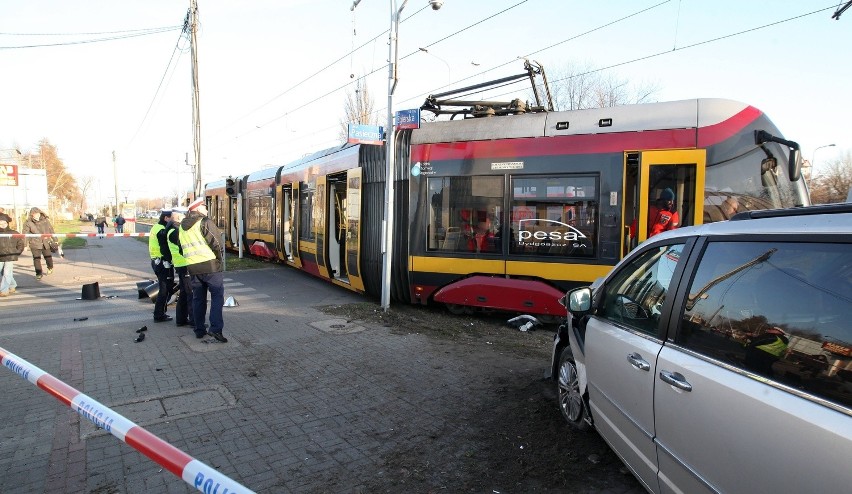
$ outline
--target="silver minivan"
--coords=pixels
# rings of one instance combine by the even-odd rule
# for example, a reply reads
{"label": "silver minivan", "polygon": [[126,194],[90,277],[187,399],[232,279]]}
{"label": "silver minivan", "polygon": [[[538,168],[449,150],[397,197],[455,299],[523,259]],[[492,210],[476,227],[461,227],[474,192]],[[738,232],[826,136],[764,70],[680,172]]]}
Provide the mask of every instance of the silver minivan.
{"label": "silver minivan", "polygon": [[780,210],[743,212],[728,221],[670,231],[651,238],[628,255],[604,279],[565,294],[570,316],[557,332],[550,371],[556,376],[560,409],[568,423],[578,429],[595,428],[649,492],[835,493],[852,491],[852,205],[840,204]]}

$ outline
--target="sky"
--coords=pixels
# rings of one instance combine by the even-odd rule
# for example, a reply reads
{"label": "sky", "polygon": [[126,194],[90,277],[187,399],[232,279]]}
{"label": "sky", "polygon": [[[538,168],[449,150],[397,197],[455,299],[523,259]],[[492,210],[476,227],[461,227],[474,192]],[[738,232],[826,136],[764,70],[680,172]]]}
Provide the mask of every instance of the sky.
{"label": "sky", "polygon": [[[398,81],[393,99],[395,111],[419,107],[427,95],[524,72],[521,56],[537,61],[554,74],[571,64],[584,64],[632,84],[657,86],[652,102],[712,97],[739,100],[763,110],[786,137],[801,144],[803,157],[819,167],[852,151],[852,66],[848,49],[852,44],[852,9],[832,20],[838,1],[810,0],[445,0],[442,9],[433,12],[426,0],[409,0],[400,16]],[[190,0],[2,0],[0,14],[0,163],[15,157],[14,148],[35,152],[39,141],[45,138],[55,145],[67,168],[80,180],[93,176],[91,202],[112,203],[116,188],[128,200],[165,196],[192,186],[193,141],[190,43],[180,32]],[[363,76],[381,122],[385,122],[388,97],[388,31],[391,17],[390,1],[362,0],[352,12],[352,0],[199,0],[198,56],[202,182],[283,164],[338,144],[346,92]],[[528,82],[477,96],[482,99],[529,99]]]}

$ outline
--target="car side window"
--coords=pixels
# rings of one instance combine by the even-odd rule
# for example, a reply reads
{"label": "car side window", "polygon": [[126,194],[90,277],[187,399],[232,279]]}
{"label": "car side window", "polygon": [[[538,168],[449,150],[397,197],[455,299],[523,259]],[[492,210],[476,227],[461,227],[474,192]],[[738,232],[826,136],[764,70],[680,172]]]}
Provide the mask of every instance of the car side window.
{"label": "car side window", "polygon": [[656,336],[658,331],[659,317],[677,264],[680,260],[684,244],[662,246],[644,252],[624,266],[619,271],[604,288],[603,304],[596,315],[630,327],[645,334]]}
{"label": "car side window", "polygon": [[727,242],[708,242],[688,291],[681,325],[676,340],[678,344],[714,359],[815,395],[852,409],[852,270],[852,245],[831,243]]}

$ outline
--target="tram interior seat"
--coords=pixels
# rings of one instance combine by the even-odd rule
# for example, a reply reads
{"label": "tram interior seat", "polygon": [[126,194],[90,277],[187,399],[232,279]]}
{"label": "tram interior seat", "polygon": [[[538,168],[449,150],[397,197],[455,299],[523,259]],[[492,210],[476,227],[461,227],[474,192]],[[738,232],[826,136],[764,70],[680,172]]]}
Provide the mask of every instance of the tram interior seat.
{"label": "tram interior seat", "polygon": [[457,250],[459,241],[460,233],[459,229],[456,227],[451,227],[447,229],[445,238],[442,245],[441,250],[445,250],[452,251]]}

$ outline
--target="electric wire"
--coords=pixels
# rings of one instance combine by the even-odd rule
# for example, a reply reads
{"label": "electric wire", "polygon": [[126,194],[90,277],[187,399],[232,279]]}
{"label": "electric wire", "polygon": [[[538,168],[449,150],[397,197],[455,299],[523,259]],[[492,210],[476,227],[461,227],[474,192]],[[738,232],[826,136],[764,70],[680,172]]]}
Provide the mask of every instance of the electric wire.
{"label": "electric wire", "polygon": [[[315,77],[326,70],[343,60],[353,52],[351,52],[330,63],[326,66],[283,92],[224,127],[222,130],[247,117]],[[521,0],[521,1],[496,13],[491,15],[461,29],[436,41],[426,45],[427,48],[453,37],[473,27],[507,12],[529,1],[530,0]],[[354,81],[347,82],[346,84],[312,100],[312,102],[318,101],[356,82],[387,68],[387,64],[360,76]],[[306,106],[307,105],[303,105],[297,108],[289,111],[251,129],[233,138],[238,139],[254,132]],[[370,43],[389,32],[386,30],[358,47],[355,51],[359,50]],[[400,22],[404,22],[425,10],[428,6],[425,6]],[[419,49],[399,58],[402,60],[419,53]]]}
{"label": "electric wire", "polygon": [[[144,116],[137,129],[129,141],[126,146],[130,147],[140,132],[144,125],[161,90],[163,87],[163,83],[169,73],[170,67],[172,70],[172,74],[174,74],[175,69],[182,53],[180,49],[180,41],[185,38],[183,29],[176,43],[166,68],[162,76]],[[175,60],[175,54],[178,53],[178,60]]]}
{"label": "electric wire", "polygon": [[0,32],[0,35],[17,36],[73,36],[96,35],[132,33],[139,33],[155,31],[166,29],[175,29],[183,27],[181,26],[161,26],[163,27],[147,28],[114,31],[88,32],[51,33],[24,33],[4,32]]}
{"label": "electric wire", "polygon": [[[294,90],[335,65],[384,35],[390,30],[385,30],[360,46],[330,63],[284,91],[235,120],[228,124],[217,132],[217,134],[238,122],[253,114],[259,110],[267,106],[283,96]],[[426,7],[425,6],[399,22],[402,23],[423,11]],[[385,67],[381,67],[366,75],[370,75]]]}
{"label": "electric wire", "polygon": [[[672,50],[667,50],[619,62],[564,78],[555,80],[550,82],[561,82],[572,78],[604,71],[626,65],[693,48],[726,39],[742,35],[796,20],[830,10],[835,7],[828,7],[809,12],[740,31],[686,45]],[[581,36],[579,35],[530,53],[530,55],[537,54]],[[517,60],[515,59],[482,72],[455,82],[460,82],[509,64]],[[429,94],[422,93],[399,102],[404,103],[424,98]],[[313,101],[318,101],[345,87],[345,85],[320,96]],[[311,104],[307,103],[284,114],[288,115]],[[526,83],[526,79],[505,84],[504,86]],[[335,127],[337,125],[318,129],[315,133],[323,132]],[[388,110],[384,108],[373,112],[374,115],[380,115]],[[277,145],[294,142],[304,139],[293,138]],[[514,93],[505,93],[494,96],[499,97],[506,96]],[[587,34],[600,29],[595,28],[583,34]],[[635,13],[624,17],[622,20],[637,14]],[[282,117],[277,117],[269,122],[270,123]],[[663,2],[652,7],[656,7],[667,2]],[[479,91],[475,91],[469,94],[474,94]],[[606,25],[612,25],[615,21]]]}
{"label": "electric wire", "polygon": [[175,27],[170,27],[158,28],[143,32],[135,33],[130,33],[122,35],[91,39],[39,44],[8,46],[0,46],[0,50],[7,50],[50,47],[69,46],[119,40],[164,33],[180,29],[180,26]]}
{"label": "electric wire", "polygon": [[[788,18],[744,30],[705,40],[669,50],[667,50],[619,62],[560,79],[556,79],[549,82],[562,82],[570,79],[608,70],[630,64],[693,48],[715,42],[760,30],[820,13],[831,9],[834,7],[827,7]],[[540,54],[546,50],[564,43],[564,41],[533,52],[529,55]],[[514,61],[515,60],[499,65],[485,71],[487,72],[506,65]],[[427,95],[423,94],[400,102],[407,102]],[[476,76],[474,75],[456,82],[460,82]],[[516,81],[511,84],[519,84],[525,81]],[[496,96],[505,96],[512,93],[505,93]],[[587,31],[589,33],[598,29]],[[568,39],[576,39],[577,36]]]}
{"label": "electric wire", "polygon": [[[578,38],[613,25],[655,8],[670,2],[671,0],[664,1],[615,20],[580,34],[538,50],[532,53],[539,53]],[[435,45],[482,23],[521,5],[529,0],[522,1],[459,30],[434,42],[427,44],[427,48]],[[285,113],[249,130],[234,139],[237,139],[254,132],[310,104],[308,103]],[[514,62],[516,58],[507,62],[455,82],[460,82],[494,70]],[[351,83],[346,84],[316,98],[311,103],[318,101],[344,88]],[[385,66],[363,75],[359,79],[365,78],[387,67]],[[419,49],[401,57],[402,60],[419,53]],[[373,112],[373,116],[380,115],[388,110],[384,108]],[[426,96],[420,95],[401,101],[406,102]],[[498,87],[502,87],[520,83],[524,81],[515,81]],[[476,94],[482,91],[475,91],[468,94]],[[329,65],[330,66],[339,61],[339,60]]]}
{"label": "electric wire", "polygon": [[[670,2],[672,0],[665,0],[656,4],[629,14],[609,22],[598,26],[568,38],[532,52],[520,58],[531,58],[534,54],[539,54],[556,47],[610,27],[661,6]],[[475,78],[481,75],[514,63],[518,59],[516,58],[484,70],[465,78],[454,82],[462,82],[466,80]],[[476,94],[482,91],[475,91],[467,95]]]}

